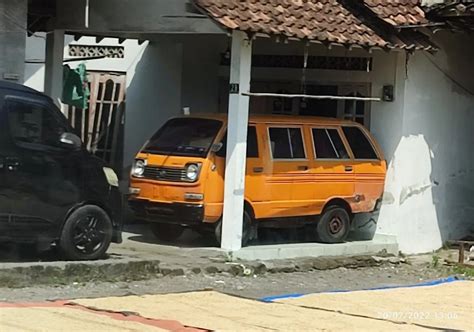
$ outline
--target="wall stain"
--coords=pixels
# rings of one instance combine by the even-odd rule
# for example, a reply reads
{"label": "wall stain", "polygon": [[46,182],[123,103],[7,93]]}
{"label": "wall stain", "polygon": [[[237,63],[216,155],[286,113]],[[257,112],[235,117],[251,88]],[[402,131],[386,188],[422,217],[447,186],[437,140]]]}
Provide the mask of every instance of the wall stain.
{"label": "wall stain", "polygon": [[402,190],[400,194],[400,205],[401,205],[409,198],[422,193],[429,189],[434,185],[430,183],[425,185],[419,186],[416,185],[402,188]]}

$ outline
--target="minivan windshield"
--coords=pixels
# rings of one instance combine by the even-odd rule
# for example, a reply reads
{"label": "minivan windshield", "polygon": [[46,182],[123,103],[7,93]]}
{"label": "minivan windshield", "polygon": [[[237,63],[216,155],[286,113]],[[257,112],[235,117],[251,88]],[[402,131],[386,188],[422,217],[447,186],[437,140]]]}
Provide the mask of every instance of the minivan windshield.
{"label": "minivan windshield", "polygon": [[144,153],[161,154],[166,154],[186,156],[195,156],[202,157],[206,156],[212,144],[222,125],[221,121],[211,119],[195,118],[176,118],[169,121],[160,129],[155,133],[143,150]]}

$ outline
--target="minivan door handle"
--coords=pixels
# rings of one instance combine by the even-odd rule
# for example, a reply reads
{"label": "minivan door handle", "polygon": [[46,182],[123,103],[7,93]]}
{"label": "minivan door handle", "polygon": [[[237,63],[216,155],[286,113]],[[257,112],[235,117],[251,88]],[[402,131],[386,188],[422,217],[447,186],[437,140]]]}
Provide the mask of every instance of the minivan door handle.
{"label": "minivan door handle", "polygon": [[300,166],[298,166],[298,170],[303,171],[307,171],[308,170],[308,166],[304,165]]}
{"label": "minivan door handle", "polygon": [[262,173],[264,169],[263,167],[254,167],[253,170],[254,173]]}
{"label": "minivan door handle", "polygon": [[345,171],[348,172],[352,172],[353,171],[353,167],[351,166],[345,166]]}

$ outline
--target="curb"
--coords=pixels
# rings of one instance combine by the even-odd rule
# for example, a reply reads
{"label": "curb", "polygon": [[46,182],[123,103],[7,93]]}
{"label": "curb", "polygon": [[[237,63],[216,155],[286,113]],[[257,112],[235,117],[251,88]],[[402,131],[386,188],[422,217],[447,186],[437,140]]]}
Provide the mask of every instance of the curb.
{"label": "curb", "polygon": [[19,288],[40,285],[65,285],[74,283],[97,282],[114,282],[143,280],[168,276],[173,277],[187,275],[208,275],[227,274],[238,277],[245,277],[270,273],[287,273],[329,270],[339,268],[358,268],[378,266],[385,264],[398,264],[403,262],[399,257],[358,256],[353,257],[304,258],[296,260],[240,262],[211,262],[201,266],[194,265],[164,264],[157,260],[100,261],[86,262],[62,262],[36,263],[28,266],[0,266],[0,283],[1,287]]}

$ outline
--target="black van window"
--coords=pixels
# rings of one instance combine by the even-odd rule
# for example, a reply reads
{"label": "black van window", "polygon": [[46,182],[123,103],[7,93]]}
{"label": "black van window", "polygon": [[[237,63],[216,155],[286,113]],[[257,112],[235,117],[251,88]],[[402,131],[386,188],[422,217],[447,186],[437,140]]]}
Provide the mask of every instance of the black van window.
{"label": "black van window", "polygon": [[316,129],[316,128],[312,130],[313,132],[313,138],[315,149],[317,159],[348,159],[349,157],[341,138],[337,130],[338,129]]}
{"label": "black van window", "polygon": [[[247,147],[247,158],[258,158],[259,154],[258,144],[256,131],[256,127],[254,126],[249,126],[248,128]],[[227,133],[226,133],[223,138],[221,142],[223,143],[222,147],[216,154],[217,156],[222,157],[226,157],[227,143]]]}
{"label": "black van window", "polygon": [[355,159],[378,159],[377,155],[372,145],[366,136],[359,128],[352,126],[348,127],[343,127],[343,131],[349,144],[354,155]]}
{"label": "black van window", "polygon": [[7,117],[10,136],[16,143],[27,143],[51,146],[58,146],[60,135],[67,131],[67,130],[53,115],[49,109],[42,105],[14,99],[16,100],[6,100]]}
{"label": "black van window", "polygon": [[269,128],[270,143],[271,147],[272,155],[274,159],[305,159],[304,141],[303,143],[302,133],[300,128],[277,128]]}

